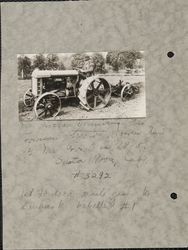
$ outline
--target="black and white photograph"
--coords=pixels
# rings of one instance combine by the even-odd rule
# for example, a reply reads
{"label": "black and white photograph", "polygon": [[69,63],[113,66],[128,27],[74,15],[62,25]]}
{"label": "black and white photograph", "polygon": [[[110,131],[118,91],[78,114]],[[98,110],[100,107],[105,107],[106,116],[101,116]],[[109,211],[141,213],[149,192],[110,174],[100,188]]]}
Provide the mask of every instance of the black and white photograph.
{"label": "black and white photograph", "polygon": [[101,52],[65,53],[21,54],[17,54],[18,72],[18,84],[19,100],[18,104],[19,114],[20,121],[35,120],[51,120],[94,119],[129,118],[146,117],[145,81],[144,51],[128,50],[130,51],[115,51]]}

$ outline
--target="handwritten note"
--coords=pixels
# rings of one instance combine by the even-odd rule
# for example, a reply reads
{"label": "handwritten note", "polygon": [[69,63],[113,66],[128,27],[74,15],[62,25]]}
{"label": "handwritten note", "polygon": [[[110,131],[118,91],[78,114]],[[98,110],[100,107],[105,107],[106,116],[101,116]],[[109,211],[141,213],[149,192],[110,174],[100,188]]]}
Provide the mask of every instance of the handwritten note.
{"label": "handwritten note", "polygon": [[74,207],[77,209],[104,209],[109,210],[113,209],[119,211],[132,211],[140,206],[138,205],[145,200],[149,199],[150,193],[146,186],[134,198],[130,196],[129,190],[116,190],[110,191],[104,188],[98,190],[90,191],[84,190],[86,191],[79,192],[75,190],[60,190],[56,188],[45,187],[39,188],[27,188],[27,190],[23,190],[19,196],[20,204],[20,209],[25,210],[53,210],[63,209],[66,205],[70,206],[69,209]]}
{"label": "handwritten note", "polygon": [[[99,122],[101,123],[93,122],[67,123],[47,123],[38,125],[41,132],[41,136],[33,137],[26,134],[24,141],[24,153],[28,156],[32,157],[36,154],[41,154],[41,157],[51,157],[51,161],[53,158],[53,166],[59,168],[69,168],[69,169],[77,167],[82,168],[90,167],[91,165],[95,165],[103,167],[106,166],[114,168],[120,168],[124,165],[131,164],[138,168],[142,166],[147,162],[149,157],[147,153],[149,148],[151,145],[151,137],[156,138],[158,141],[163,134],[166,128],[161,125],[157,127],[149,126],[148,129],[143,131],[144,121],[135,119],[129,123],[129,127],[125,129],[121,127],[120,122]],[[46,130],[53,129],[53,133],[49,136],[44,135]],[[61,139],[61,132],[58,134],[61,129],[66,129],[66,132]],[[27,124],[23,124],[21,127],[27,131]],[[111,129],[111,137],[106,136],[109,132]],[[134,129],[136,125],[138,129]],[[105,138],[102,141],[101,138]]]}
{"label": "handwritten note", "polygon": [[[43,165],[39,166],[52,174],[51,178],[47,173],[47,182],[44,178],[44,182],[37,186],[25,185],[24,189],[19,191],[18,195],[19,199],[18,209],[31,212],[42,211],[66,211],[70,209],[83,210],[109,210],[122,213],[126,212],[132,213],[145,203],[150,199],[150,191],[146,183],[136,182],[136,175],[137,171],[145,171],[146,167],[152,159],[147,153],[151,144],[151,136],[157,139],[164,135],[165,127],[161,125],[157,127],[148,126],[148,130],[143,130],[144,120],[133,119],[128,124],[126,130],[121,123],[117,121],[111,122],[106,121],[92,122],[46,123],[37,124],[42,133],[34,137],[27,133],[29,127],[26,123],[21,124],[22,129],[25,130],[25,136],[23,140],[24,146],[24,152],[22,160],[29,157],[32,159],[36,157],[42,159]],[[62,184],[55,185],[54,179],[59,183],[62,179]],[[46,130],[53,132],[46,137]],[[67,131],[61,137],[61,133],[62,129]],[[107,136],[110,129],[111,137]],[[55,178],[53,177],[54,172]]]}

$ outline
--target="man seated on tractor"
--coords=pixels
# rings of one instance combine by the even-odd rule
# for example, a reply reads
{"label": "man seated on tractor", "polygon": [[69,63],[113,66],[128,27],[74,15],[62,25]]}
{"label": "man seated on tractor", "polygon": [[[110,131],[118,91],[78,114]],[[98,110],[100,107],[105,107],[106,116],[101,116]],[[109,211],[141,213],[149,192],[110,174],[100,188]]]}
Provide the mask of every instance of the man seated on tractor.
{"label": "man seated on tractor", "polygon": [[75,95],[76,90],[74,89],[76,88],[75,83],[71,81],[71,77],[67,77],[66,82],[66,87],[65,92],[66,90],[66,96]]}

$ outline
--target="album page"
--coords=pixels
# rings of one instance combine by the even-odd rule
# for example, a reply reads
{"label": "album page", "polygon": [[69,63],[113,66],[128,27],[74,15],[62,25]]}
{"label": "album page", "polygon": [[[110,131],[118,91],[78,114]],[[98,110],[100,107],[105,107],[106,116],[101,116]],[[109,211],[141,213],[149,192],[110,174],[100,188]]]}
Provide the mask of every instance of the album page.
{"label": "album page", "polygon": [[69,249],[108,248],[181,247],[188,246],[188,188],[187,184],[188,178],[188,135],[187,131],[188,119],[187,113],[188,101],[188,72],[187,68],[188,62],[188,0],[94,0],[90,1],[35,2],[14,2],[1,4],[2,52],[1,93],[2,178],[3,190],[3,249]]}

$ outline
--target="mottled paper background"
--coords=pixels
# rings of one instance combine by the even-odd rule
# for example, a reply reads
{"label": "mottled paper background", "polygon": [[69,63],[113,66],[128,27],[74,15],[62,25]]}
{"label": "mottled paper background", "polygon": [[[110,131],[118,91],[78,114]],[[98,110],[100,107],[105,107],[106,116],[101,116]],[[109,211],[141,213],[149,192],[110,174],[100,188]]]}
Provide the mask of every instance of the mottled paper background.
{"label": "mottled paper background", "polygon": [[[3,223],[4,249],[75,248],[154,247],[182,247],[188,245],[188,167],[188,142],[187,130],[188,90],[188,0],[94,0],[90,1],[66,2],[2,3],[2,80],[1,84],[2,116],[2,159],[3,181]],[[17,54],[26,53],[46,53],[123,50],[128,49],[144,50],[146,67],[146,91],[147,117],[139,119],[73,121],[47,122],[43,121],[27,122],[19,122],[18,117],[17,68]],[[110,200],[115,203],[114,207],[103,208],[79,207],[79,204],[93,204],[99,201]],[[88,178],[74,177],[74,173],[80,171],[85,174],[90,173],[98,175],[101,171],[109,174],[111,178]],[[175,57],[170,59],[166,55],[169,50],[175,51]],[[171,192],[176,192],[179,197],[175,200],[170,198]],[[50,207],[37,208],[42,202]],[[26,204],[34,204],[29,209]]]}

